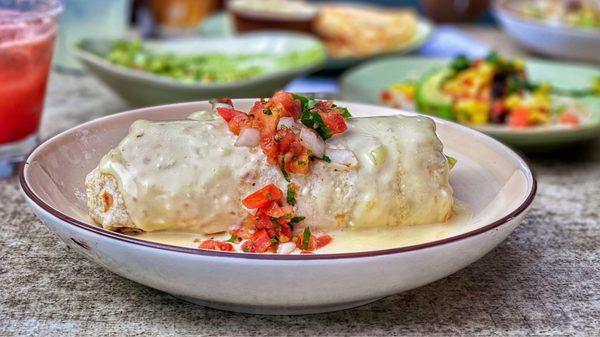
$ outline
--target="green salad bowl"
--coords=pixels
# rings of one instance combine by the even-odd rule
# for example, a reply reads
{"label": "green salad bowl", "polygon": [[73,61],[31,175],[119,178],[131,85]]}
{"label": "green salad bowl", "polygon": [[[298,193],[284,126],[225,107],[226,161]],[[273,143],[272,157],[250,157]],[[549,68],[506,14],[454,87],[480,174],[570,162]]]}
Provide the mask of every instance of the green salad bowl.
{"label": "green salad bowl", "polygon": [[[320,69],[325,61],[325,51],[321,42],[312,36],[294,33],[264,32],[258,34],[247,34],[242,36],[217,38],[189,38],[166,41],[143,41],[144,48],[150,51],[162,54],[205,56],[210,55],[244,55],[253,56],[255,62],[267,70],[251,78],[224,82],[209,82],[182,80],[115,64],[105,59],[116,40],[98,39],[87,39],[79,42],[76,55],[83,65],[109,87],[132,104],[138,106],[202,100],[218,97],[242,98],[270,96],[276,91],[281,89],[294,78]],[[276,58],[294,53],[296,62],[283,65],[275,61]],[[231,71],[225,63],[222,71]]]}
{"label": "green salad bowl", "polygon": [[[449,64],[450,59],[398,57],[373,61],[352,69],[345,73],[340,80],[340,96],[342,100],[378,104],[383,104],[380,98],[381,92],[392,84],[408,80],[417,80],[423,75],[433,70],[441,68]],[[544,151],[600,137],[600,96],[590,96],[577,99],[583,103],[590,114],[589,120],[578,126],[571,127],[563,126],[543,126],[520,129],[511,128],[507,126],[490,124],[472,127],[505,143],[527,151]],[[584,89],[589,88],[594,78],[600,76],[600,68],[581,64],[552,62],[532,59],[525,59],[528,78],[535,82],[548,82],[559,88],[570,90]]]}

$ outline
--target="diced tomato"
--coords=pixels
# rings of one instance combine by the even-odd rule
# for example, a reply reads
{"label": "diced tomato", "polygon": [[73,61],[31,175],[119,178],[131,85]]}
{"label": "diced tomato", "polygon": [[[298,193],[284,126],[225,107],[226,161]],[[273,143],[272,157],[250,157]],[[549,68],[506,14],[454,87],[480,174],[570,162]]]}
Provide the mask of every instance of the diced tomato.
{"label": "diced tomato", "polygon": [[242,115],[246,115],[245,113],[237,110],[232,107],[220,107],[216,109],[220,116],[227,122],[231,121],[235,116],[242,114]]}
{"label": "diced tomato", "polygon": [[280,103],[269,108],[265,107],[264,109],[253,112],[257,119],[261,137],[273,137],[276,132],[278,123],[282,113],[286,111]]}
{"label": "diced tomato", "polygon": [[308,243],[306,246],[306,250],[305,248],[304,250],[303,233],[301,233],[297,235],[296,244],[297,248],[307,251],[313,251],[318,248],[317,247],[317,240],[314,235],[310,235]]}
{"label": "diced tomato", "polygon": [[290,241],[293,236],[293,233],[290,227],[286,224],[285,224],[281,226],[281,230],[278,237],[280,242],[282,242],[282,243]]}
{"label": "diced tomato", "polygon": [[236,135],[239,135],[242,129],[251,126],[251,116],[249,116],[245,114],[241,114],[234,116],[228,123],[228,124],[230,131]]}
{"label": "diced tomato", "polygon": [[274,218],[278,218],[284,216],[285,214],[284,210],[276,203],[278,202],[272,202],[271,205],[267,206],[265,210],[265,213],[269,216]]}
{"label": "diced tomato", "polygon": [[233,245],[229,243],[222,242],[217,240],[209,239],[201,242],[199,246],[200,249],[212,250],[221,251],[234,251]]}
{"label": "diced tomato", "polygon": [[391,101],[393,98],[392,94],[387,90],[385,90],[381,92],[380,97],[381,101],[386,102],[386,103]]}
{"label": "diced tomato", "polygon": [[255,252],[254,246],[253,245],[251,241],[245,241],[241,246],[242,251],[245,252]]}
{"label": "diced tomato", "polygon": [[281,116],[293,116],[296,109],[293,94],[280,90],[273,95],[270,101],[274,105],[278,103],[282,105],[285,110],[285,115]]}
{"label": "diced tomato", "polygon": [[248,113],[250,115],[255,115],[263,110],[264,110],[264,105],[265,103],[259,100],[260,101],[256,101]]}
{"label": "diced tomato", "polygon": [[291,111],[291,116],[296,120],[300,118],[302,114],[302,105],[301,101],[296,99],[294,102],[293,111]]}
{"label": "diced tomato", "polygon": [[278,142],[279,151],[282,153],[286,153],[290,151],[291,144],[295,141],[299,141],[299,136],[289,129],[285,129],[279,130],[277,134],[279,138]]}
{"label": "diced tomato", "polygon": [[280,201],[283,197],[283,193],[275,184],[270,184],[251,194],[242,200],[243,205],[249,209],[253,209],[262,208],[269,205],[272,202]]}
{"label": "diced tomato", "polygon": [[509,119],[509,125],[512,127],[517,128],[521,128],[529,126],[528,118],[529,116],[529,109],[522,107],[521,107],[514,109],[511,113]]}
{"label": "diced tomato", "polygon": [[271,245],[271,239],[268,234],[266,230],[262,230],[258,231],[252,236],[251,241],[255,251],[261,253],[267,251],[268,249]]}
{"label": "diced tomato", "polygon": [[229,230],[228,233],[233,236],[233,235],[237,236],[237,237],[245,240],[250,239],[254,232],[253,229],[254,229],[254,225],[251,229],[249,228],[244,227],[237,229]]}
{"label": "diced tomato", "polygon": [[317,249],[327,245],[328,244],[332,241],[332,237],[329,235],[323,235],[317,238]]}
{"label": "diced tomato", "polygon": [[309,157],[308,150],[304,147],[298,142],[293,142],[291,146],[291,152],[287,153],[284,158],[285,164],[285,168],[287,172],[297,174],[307,174],[309,171]]}
{"label": "diced tomato", "polygon": [[562,124],[571,125],[575,126],[580,124],[580,120],[578,116],[575,114],[568,112],[564,112],[559,118],[559,123]]}
{"label": "diced tomato", "polygon": [[221,97],[223,98],[212,99],[211,98],[210,103],[223,103],[227,104],[231,106],[233,106],[233,103],[231,98],[227,97]]}
{"label": "diced tomato", "polygon": [[244,229],[248,230],[256,228],[256,218],[252,216],[248,216],[242,227]]}
{"label": "diced tomato", "polygon": [[332,109],[333,103],[333,101],[329,100],[325,101],[321,100],[323,101],[318,101],[315,106],[315,109],[325,111]]}
{"label": "diced tomato", "polygon": [[260,146],[267,158],[269,163],[272,165],[278,165],[278,158],[280,153],[278,143],[274,139],[274,137],[264,137],[259,140]]}
{"label": "diced tomato", "polygon": [[264,229],[272,226],[272,224],[270,220],[270,218],[266,213],[261,210],[260,209],[255,217],[256,220],[254,224],[256,229]]}
{"label": "diced tomato", "polygon": [[334,110],[325,111],[317,110],[319,115],[325,124],[334,134],[338,134],[344,132],[347,128],[347,126],[344,118],[341,114]]}
{"label": "diced tomato", "polygon": [[283,211],[283,215],[278,219],[280,223],[288,223],[289,221],[295,214],[293,207],[289,205],[285,205],[287,206],[282,206],[281,209]]}

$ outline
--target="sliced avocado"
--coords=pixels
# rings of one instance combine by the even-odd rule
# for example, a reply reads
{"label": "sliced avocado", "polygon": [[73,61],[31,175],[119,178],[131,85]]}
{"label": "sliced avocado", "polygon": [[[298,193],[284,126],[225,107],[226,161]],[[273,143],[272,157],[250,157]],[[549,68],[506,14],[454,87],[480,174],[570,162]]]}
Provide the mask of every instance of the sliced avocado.
{"label": "sliced avocado", "polygon": [[452,97],[442,92],[442,84],[448,77],[454,74],[454,71],[450,68],[442,68],[442,69],[431,72],[422,77],[417,83],[416,86],[415,97],[418,111],[426,114],[451,120],[457,120],[452,111]]}

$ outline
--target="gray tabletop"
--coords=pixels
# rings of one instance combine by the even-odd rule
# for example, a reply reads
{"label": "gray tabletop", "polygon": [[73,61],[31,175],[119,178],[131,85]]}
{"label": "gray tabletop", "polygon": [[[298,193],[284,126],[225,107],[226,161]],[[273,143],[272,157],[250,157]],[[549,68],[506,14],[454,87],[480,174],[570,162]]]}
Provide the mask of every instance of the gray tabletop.
{"label": "gray tabletop", "polygon": [[[438,282],[355,309],[325,314],[302,316],[256,316],[218,311],[189,304],[117,276],[86,260],[62,244],[33,214],[20,195],[16,178],[0,182],[0,335],[204,335],[275,336],[284,335],[313,336],[345,335],[376,336],[400,335],[419,336],[519,336],[532,335],[597,336],[600,328],[600,141],[559,153],[529,158],[539,179],[539,191],[531,211],[525,220],[507,240],[478,262]],[[125,109],[126,104],[91,78],[52,74],[42,133],[46,137],[83,121]]]}

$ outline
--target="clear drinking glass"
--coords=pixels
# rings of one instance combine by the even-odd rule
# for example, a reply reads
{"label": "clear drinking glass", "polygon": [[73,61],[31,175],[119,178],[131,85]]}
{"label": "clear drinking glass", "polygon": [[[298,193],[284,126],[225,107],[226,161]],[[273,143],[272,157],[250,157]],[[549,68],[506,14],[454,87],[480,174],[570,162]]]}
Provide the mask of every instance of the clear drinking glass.
{"label": "clear drinking glass", "polygon": [[60,0],[0,0],[0,177],[7,177],[13,175],[15,167],[22,159],[38,142],[38,132],[44,101],[47,81],[50,69],[53,46],[57,28],[57,22],[56,18],[62,7]]}
{"label": "clear drinking glass", "polygon": [[83,67],[76,59],[74,52],[79,41],[85,38],[123,38],[128,32],[128,26],[131,8],[131,0],[62,0],[64,5],[64,12],[60,15],[59,30],[53,64],[57,66],[59,70],[74,71],[82,71]]}

